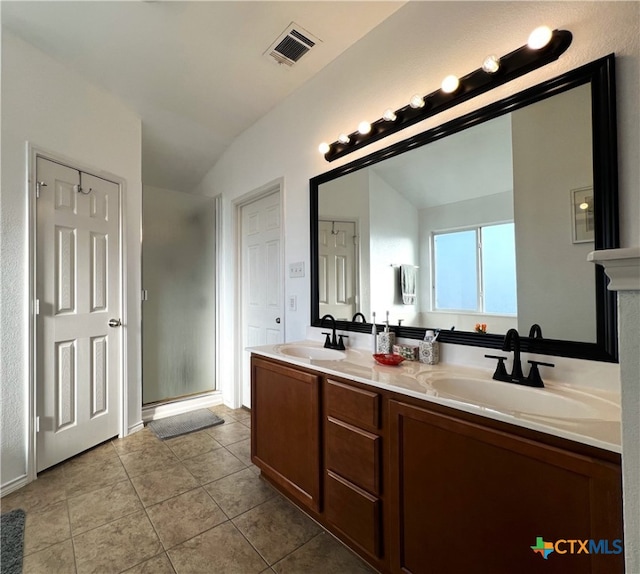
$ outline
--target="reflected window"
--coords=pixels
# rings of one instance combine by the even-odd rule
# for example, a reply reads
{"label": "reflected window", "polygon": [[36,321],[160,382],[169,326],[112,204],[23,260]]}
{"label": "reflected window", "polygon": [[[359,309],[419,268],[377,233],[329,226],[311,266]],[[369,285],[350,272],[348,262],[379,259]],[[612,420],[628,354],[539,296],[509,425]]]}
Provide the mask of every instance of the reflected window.
{"label": "reflected window", "polygon": [[482,226],[458,231],[434,233],[432,237],[434,288],[433,311],[457,311],[486,313],[504,315],[517,315],[517,301],[514,223],[510,223]]}

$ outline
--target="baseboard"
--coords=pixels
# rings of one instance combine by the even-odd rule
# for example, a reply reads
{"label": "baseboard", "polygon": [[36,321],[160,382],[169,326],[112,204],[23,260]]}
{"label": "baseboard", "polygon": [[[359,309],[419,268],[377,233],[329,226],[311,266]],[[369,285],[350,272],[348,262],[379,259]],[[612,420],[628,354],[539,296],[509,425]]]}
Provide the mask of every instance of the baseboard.
{"label": "baseboard", "polygon": [[139,421],[139,422],[129,427],[127,432],[127,436],[128,436],[139,431],[144,429],[144,423],[143,421]]}
{"label": "baseboard", "polygon": [[174,415],[191,411],[200,408],[208,408],[214,406],[223,404],[221,391],[215,391],[212,393],[196,397],[178,400],[173,402],[143,407],[142,412],[142,416],[144,423]]}
{"label": "baseboard", "polygon": [[10,481],[0,486],[0,497],[3,497],[25,486],[30,482],[27,475],[25,474]]}

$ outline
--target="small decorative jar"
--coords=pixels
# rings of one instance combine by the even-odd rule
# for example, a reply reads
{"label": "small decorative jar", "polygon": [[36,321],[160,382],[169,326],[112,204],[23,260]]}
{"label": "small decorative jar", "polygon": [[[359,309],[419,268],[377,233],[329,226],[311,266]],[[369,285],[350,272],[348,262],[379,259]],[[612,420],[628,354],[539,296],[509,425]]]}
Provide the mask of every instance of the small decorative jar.
{"label": "small decorative jar", "polygon": [[395,333],[387,331],[378,334],[377,345],[377,349],[378,353],[384,353],[391,354],[393,346],[395,343]]}
{"label": "small decorative jar", "polygon": [[435,341],[421,341],[419,345],[419,359],[421,363],[430,364],[438,364],[440,359],[439,346],[439,342]]}

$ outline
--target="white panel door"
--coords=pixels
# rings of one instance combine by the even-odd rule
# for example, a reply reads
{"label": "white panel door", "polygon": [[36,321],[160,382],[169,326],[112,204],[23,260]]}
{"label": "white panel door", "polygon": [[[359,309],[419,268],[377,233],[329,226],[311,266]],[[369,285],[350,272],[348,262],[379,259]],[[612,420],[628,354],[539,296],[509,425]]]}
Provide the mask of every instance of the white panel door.
{"label": "white panel door", "polygon": [[[121,311],[119,193],[118,185],[42,158],[37,158],[37,181],[42,182],[37,203],[37,249],[36,294],[40,304],[37,322],[37,414],[39,418],[39,431],[37,435],[37,472],[45,469],[119,434],[120,414],[121,341],[120,315]],[[117,325],[109,327],[110,320]]]}
{"label": "white panel door", "polygon": [[[283,339],[282,319],[283,315],[282,292],[280,198],[280,194],[277,192],[241,207],[242,295],[242,337],[243,347],[281,343]],[[242,371],[242,404],[247,407],[251,407],[250,386],[250,354],[243,350]]]}
{"label": "white panel door", "polygon": [[337,319],[350,321],[357,310],[356,291],[356,278],[357,274],[356,263],[356,227],[355,222],[324,221],[319,222],[319,271],[318,275],[319,289],[319,315],[331,314]]}

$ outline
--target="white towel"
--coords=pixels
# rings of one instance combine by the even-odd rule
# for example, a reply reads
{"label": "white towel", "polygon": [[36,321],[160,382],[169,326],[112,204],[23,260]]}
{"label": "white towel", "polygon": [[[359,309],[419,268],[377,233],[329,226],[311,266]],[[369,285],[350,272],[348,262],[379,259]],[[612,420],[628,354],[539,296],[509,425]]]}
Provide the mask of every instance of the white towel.
{"label": "white towel", "polygon": [[413,265],[400,265],[400,278],[402,298],[403,304],[410,305],[415,303],[416,295],[416,267]]}

